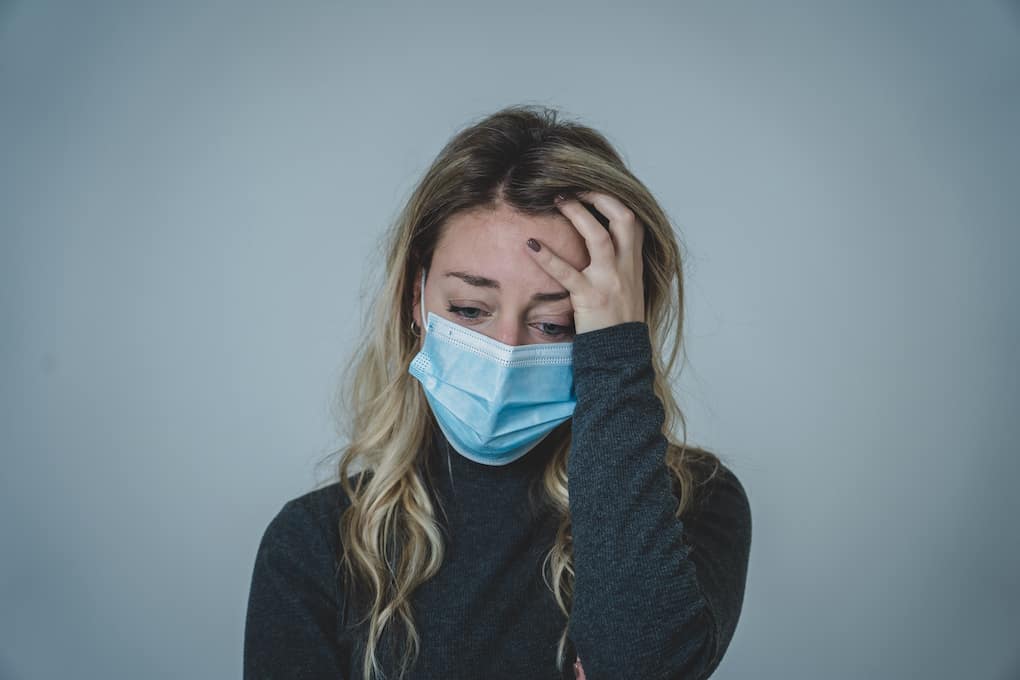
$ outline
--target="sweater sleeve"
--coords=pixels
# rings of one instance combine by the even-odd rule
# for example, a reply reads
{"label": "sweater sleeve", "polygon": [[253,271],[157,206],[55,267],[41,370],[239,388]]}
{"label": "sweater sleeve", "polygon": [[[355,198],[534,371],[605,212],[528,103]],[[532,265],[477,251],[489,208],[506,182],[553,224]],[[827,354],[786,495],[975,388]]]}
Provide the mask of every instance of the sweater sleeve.
{"label": "sweater sleeve", "polygon": [[643,322],[628,322],[576,335],[574,343],[574,373],[577,402],[572,425],[572,442],[568,465],[568,488],[573,538],[574,594],[568,633],[588,680],[639,678],[646,680],[696,680],[709,677],[718,665],[734,633],[742,604],[751,539],[750,509],[745,492],[736,477],[723,466],[710,484],[698,488],[706,499],[692,519],[678,520],[672,477],[664,459],[668,442],[662,432],[665,414],[662,403],[653,390],[654,371],[648,325]]}
{"label": "sweater sleeve", "polygon": [[244,636],[243,677],[247,680],[278,678],[329,678],[341,680],[346,676],[345,665],[337,639],[339,621],[337,587],[333,578],[333,557],[329,544],[313,510],[306,506],[307,497],[289,500],[267,526],[256,554],[249,595]]}

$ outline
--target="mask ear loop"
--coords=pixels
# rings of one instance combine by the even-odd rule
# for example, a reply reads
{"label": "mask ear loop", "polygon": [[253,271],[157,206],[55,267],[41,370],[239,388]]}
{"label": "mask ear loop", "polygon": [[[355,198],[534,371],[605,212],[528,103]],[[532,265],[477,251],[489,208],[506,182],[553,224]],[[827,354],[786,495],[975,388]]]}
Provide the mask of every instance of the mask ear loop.
{"label": "mask ear loop", "polygon": [[420,309],[422,320],[422,326],[420,330],[413,317],[413,314],[410,324],[410,331],[414,337],[421,337],[424,331],[424,327],[426,323],[424,307],[424,278],[425,272],[423,268],[422,275],[422,280],[420,289],[421,295],[421,300]]}
{"label": "mask ear loop", "polygon": [[[428,324],[425,307],[425,298],[424,293],[426,274],[426,268],[423,266],[420,293],[420,309],[422,321],[422,331],[423,335],[427,332],[426,328]],[[454,488],[450,447],[445,436],[440,432],[446,453],[451,488]]]}
{"label": "mask ear loop", "polygon": [[422,273],[422,277],[420,291],[420,308],[422,323],[422,334],[426,332],[425,328],[428,322],[425,307],[425,298],[424,294],[426,271],[423,266]]}

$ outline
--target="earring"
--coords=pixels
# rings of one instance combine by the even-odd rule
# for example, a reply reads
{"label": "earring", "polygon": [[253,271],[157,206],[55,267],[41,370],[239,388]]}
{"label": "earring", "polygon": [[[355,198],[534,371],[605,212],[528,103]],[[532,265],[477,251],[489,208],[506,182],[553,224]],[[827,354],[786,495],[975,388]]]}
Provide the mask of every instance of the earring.
{"label": "earring", "polygon": [[412,319],[410,324],[411,332],[414,337],[420,337],[420,331],[415,321]]}

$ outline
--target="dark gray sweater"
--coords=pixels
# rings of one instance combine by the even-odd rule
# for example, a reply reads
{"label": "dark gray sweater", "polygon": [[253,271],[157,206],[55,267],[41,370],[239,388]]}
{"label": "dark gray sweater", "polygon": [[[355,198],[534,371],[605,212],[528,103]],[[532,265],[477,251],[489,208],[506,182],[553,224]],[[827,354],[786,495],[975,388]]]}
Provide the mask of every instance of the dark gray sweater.
{"label": "dark gray sweater", "polygon": [[[664,462],[663,406],[652,390],[653,373],[648,325],[632,321],[576,335],[574,342],[575,413],[564,425],[573,433],[568,469],[575,577],[567,662],[561,675],[555,668],[556,645],[565,620],[542,576],[542,559],[553,542],[557,525],[550,511],[530,504],[529,489],[547,463],[555,433],[509,466],[485,466],[453,452],[438,427],[435,443],[424,455],[432,492],[445,510],[438,518],[447,533],[445,558],[440,573],[413,593],[414,618],[423,648],[407,680],[507,679],[534,680],[573,678],[573,654],[580,657],[587,680],[695,680],[708,677],[717,667],[735,631],[743,600],[751,540],[750,506],[742,484],[725,465],[699,492],[700,501],[690,518],[676,519],[677,493]],[[338,482],[287,501],[265,529],[254,562],[244,637],[244,678],[304,678],[361,679],[362,631],[352,623],[364,613],[345,600],[336,567],[340,549],[337,520],[348,502]],[[388,678],[395,678],[393,663],[384,661]]]}

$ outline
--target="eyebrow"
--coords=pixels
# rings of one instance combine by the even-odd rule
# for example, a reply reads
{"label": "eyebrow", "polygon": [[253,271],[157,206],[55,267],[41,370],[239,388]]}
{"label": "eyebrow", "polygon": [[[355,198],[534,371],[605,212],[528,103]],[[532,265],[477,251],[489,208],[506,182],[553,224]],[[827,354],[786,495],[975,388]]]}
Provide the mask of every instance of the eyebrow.
{"label": "eyebrow", "polygon": [[[446,271],[445,276],[458,278],[472,286],[497,289],[501,288],[499,282],[493,279],[463,271]],[[548,302],[562,300],[568,298],[570,295],[569,291],[560,291],[556,292],[544,292],[536,293],[531,297],[532,301]]]}

